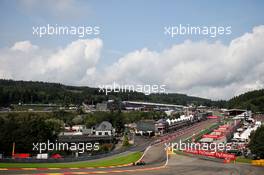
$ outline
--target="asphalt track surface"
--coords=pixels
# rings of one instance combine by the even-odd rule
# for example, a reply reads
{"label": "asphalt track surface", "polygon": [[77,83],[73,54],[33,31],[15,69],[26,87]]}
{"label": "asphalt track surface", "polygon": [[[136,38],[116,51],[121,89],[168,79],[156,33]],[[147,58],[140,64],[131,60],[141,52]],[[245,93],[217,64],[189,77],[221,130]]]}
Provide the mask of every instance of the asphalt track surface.
{"label": "asphalt track surface", "polygon": [[199,158],[195,157],[184,156],[178,155],[170,155],[168,162],[164,144],[170,142],[177,142],[181,139],[189,137],[207,127],[216,121],[212,120],[208,120],[196,124],[190,127],[185,128],[162,138],[162,142],[157,144],[152,145],[146,150],[144,155],[142,159],[147,164],[144,166],[128,166],[124,167],[102,168],[75,168],[53,169],[26,169],[22,170],[20,169],[16,169],[0,170],[0,174],[41,174],[45,175],[50,174],[57,174],[55,175],[64,174],[130,174],[163,175],[171,175],[175,174],[180,175],[222,175],[259,175],[264,174],[264,167],[258,167],[246,164],[242,164],[238,163],[234,164],[233,163],[225,164],[221,162],[216,162],[208,160],[203,160]]}

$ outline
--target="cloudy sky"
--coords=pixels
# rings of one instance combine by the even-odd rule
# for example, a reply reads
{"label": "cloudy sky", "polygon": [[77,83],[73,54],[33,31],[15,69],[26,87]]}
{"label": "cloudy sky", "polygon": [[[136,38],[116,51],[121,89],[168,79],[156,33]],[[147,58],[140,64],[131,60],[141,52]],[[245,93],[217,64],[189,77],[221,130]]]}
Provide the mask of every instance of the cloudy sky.
{"label": "cloudy sky", "polygon": [[[168,0],[144,1],[132,1],[111,0],[107,1],[61,0],[54,1],[22,0],[18,1],[2,0],[0,4],[0,78],[20,80],[32,80],[56,82],[72,85],[98,86],[104,84],[110,84],[114,82],[122,84],[149,84],[166,85],[167,92],[175,92],[215,99],[228,99],[249,90],[264,88],[264,1],[221,1],[221,3],[214,1],[172,1]],[[49,36],[39,37],[32,34],[32,26],[44,26],[48,24],[54,25],[81,26],[100,26],[100,34],[88,36],[81,38],[77,36]],[[195,26],[232,26],[232,34],[214,37],[191,35],[178,36],[173,38],[164,35],[164,26],[176,26],[180,24]]]}

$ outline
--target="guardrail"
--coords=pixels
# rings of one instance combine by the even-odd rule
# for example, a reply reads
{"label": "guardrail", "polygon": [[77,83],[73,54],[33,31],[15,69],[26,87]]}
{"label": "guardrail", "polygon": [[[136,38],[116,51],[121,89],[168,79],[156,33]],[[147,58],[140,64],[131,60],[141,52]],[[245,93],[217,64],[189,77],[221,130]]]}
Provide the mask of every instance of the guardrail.
{"label": "guardrail", "polygon": [[259,159],[261,160],[252,160],[251,163],[252,165],[259,166],[264,166],[264,159]]}

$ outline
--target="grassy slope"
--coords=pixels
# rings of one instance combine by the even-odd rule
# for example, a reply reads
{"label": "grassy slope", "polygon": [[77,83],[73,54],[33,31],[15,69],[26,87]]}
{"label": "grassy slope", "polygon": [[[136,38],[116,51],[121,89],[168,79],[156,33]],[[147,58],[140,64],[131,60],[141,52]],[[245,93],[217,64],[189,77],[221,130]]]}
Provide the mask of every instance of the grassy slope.
{"label": "grassy slope", "polygon": [[72,168],[91,167],[112,166],[118,165],[122,165],[132,163],[137,161],[142,155],[142,153],[140,152],[136,152],[128,155],[119,156],[112,159],[102,160],[90,162],[86,162],[70,163],[0,163],[0,168]]}

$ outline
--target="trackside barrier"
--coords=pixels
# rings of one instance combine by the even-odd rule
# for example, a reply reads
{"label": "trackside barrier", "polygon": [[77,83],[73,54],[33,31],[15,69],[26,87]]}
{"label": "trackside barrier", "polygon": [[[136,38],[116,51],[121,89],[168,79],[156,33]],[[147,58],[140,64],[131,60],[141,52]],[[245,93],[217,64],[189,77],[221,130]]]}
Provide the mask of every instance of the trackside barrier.
{"label": "trackside barrier", "polygon": [[169,155],[175,154],[172,148],[170,147],[168,147],[166,151],[168,156]]}
{"label": "trackside barrier", "polygon": [[193,155],[198,157],[202,159],[205,159],[215,161],[226,163],[229,163],[234,162],[234,164],[236,159],[235,155],[231,154],[224,153],[220,152],[212,152],[197,150],[186,150],[182,152]]}
{"label": "trackside barrier", "polygon": [[252,160],[251,163],[252,165],[259,166],[264,166],[264,159],[259,159],[261,160]]}

